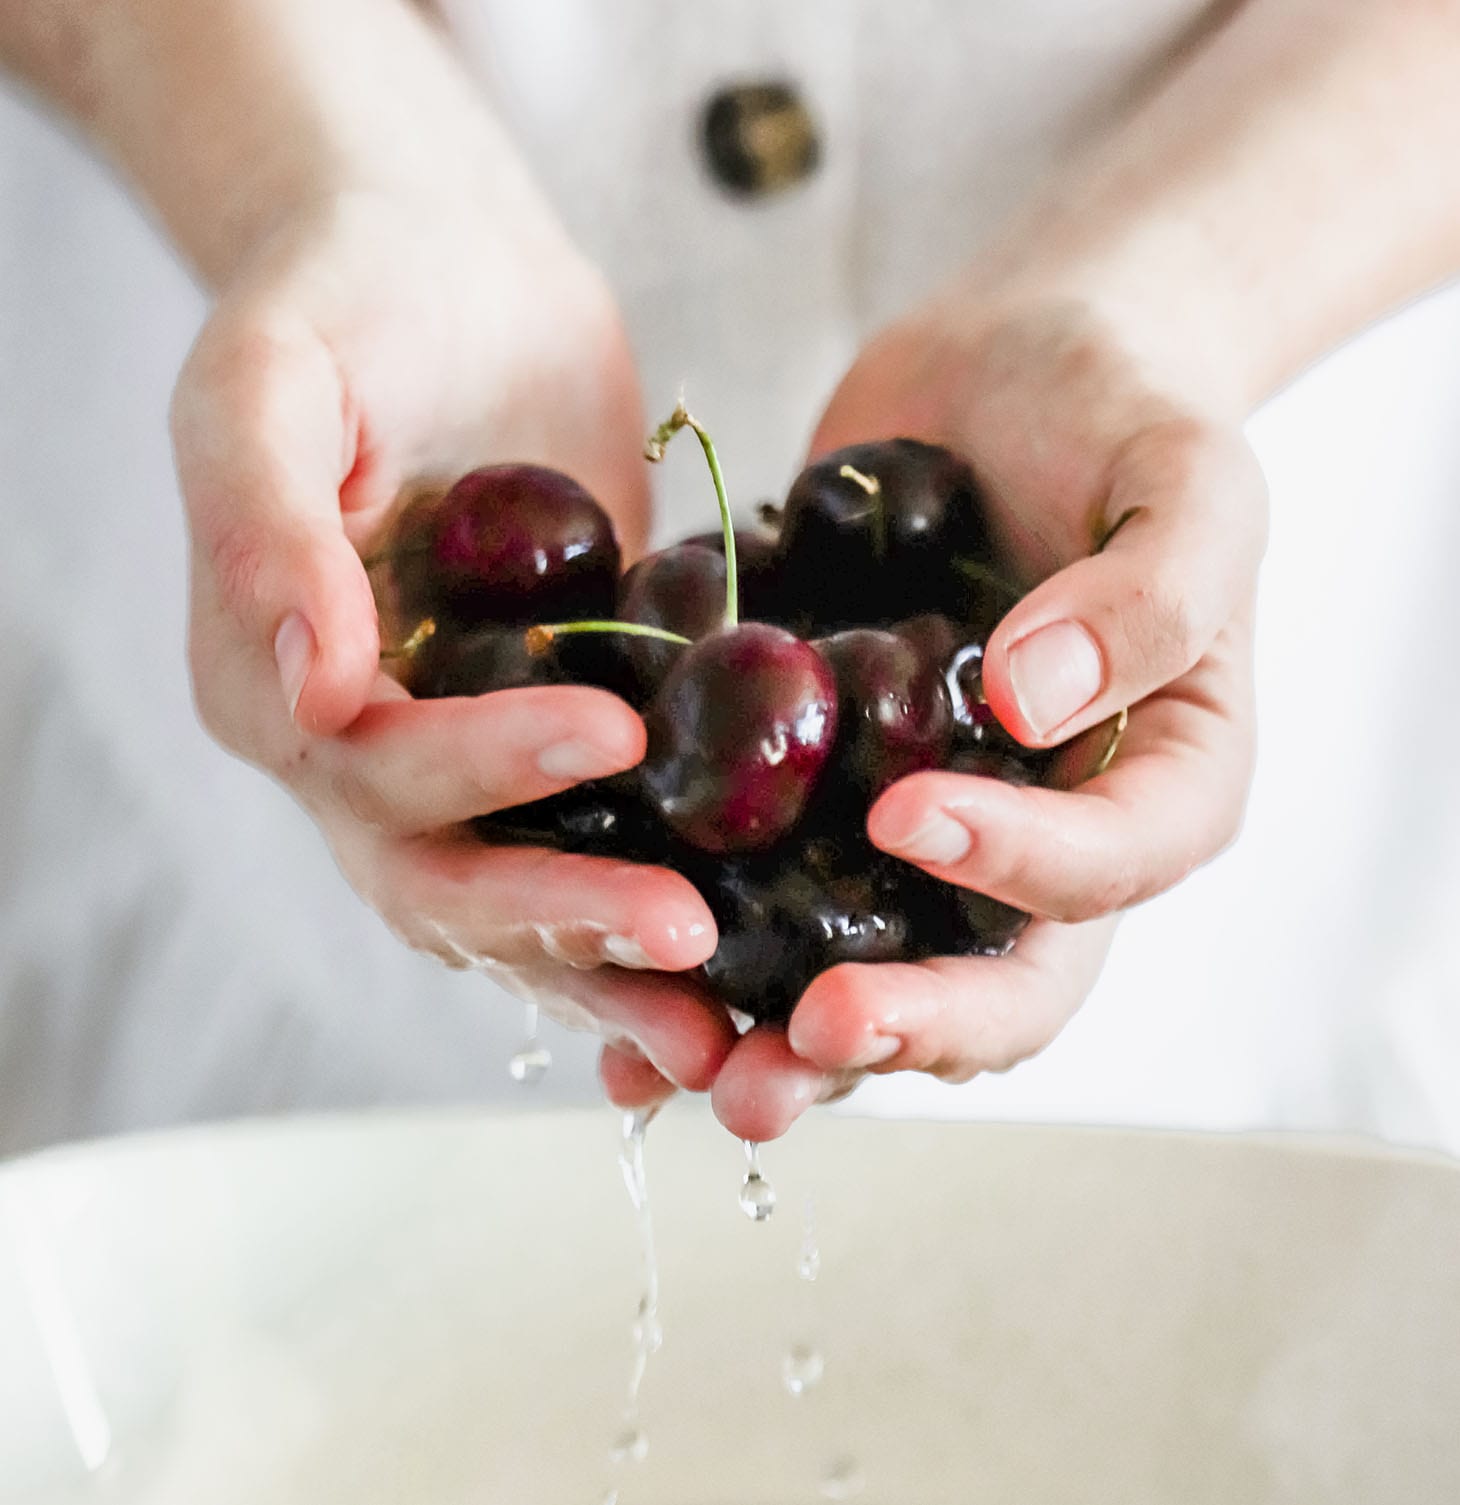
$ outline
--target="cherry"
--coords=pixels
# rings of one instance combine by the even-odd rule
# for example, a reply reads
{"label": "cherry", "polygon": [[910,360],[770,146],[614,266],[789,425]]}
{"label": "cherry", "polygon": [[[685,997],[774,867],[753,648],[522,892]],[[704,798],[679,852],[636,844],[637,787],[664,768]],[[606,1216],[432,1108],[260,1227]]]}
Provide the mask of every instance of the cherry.
{"label": "cherry", "polygon": [[438,630],[406,657],[400,679],[417,699],[478,695],[538,685],[584,685],[605,689],[639,707],[644,699],[638,692],[638,676],[627,655],[624,640],[618,636],[578,635],[565,630],[575,624],[561,624],[557,630],[486,627],[472,631]]}
{"label": "cherry", "polygon": [[641,862],[664,863],[673,860],[672,841],[655,815],[644,805],[632,775],[621,775],[580,785],[543,799],[478,818],[471,823],[476,834],[488,842],[552,847],[560,850]]}
{"label": "cherry", "polygon": [[949,571],[954,560],[988,558],[989,538],[981,492],[970,466],[949,451],[908,438],[851,446],[832,453],[806,467],[794,481],[784,506],[779,547],[787,595],[807,608],[818,623],[833,626],[887,622],[925,608],[931,598],[939,607],[961,603],[967,588]]}
{"label": "cherry", "polygon": [[650,801],[677,835],[701,850],[722,853],[760,849],[773,844],[797,823],[830,756],[837,725],[837,687],[830,667],[811,645],[770,624],[750,624],[716,632],[683,650],[647,709],[648,751],[640,773]]}
{"label": "cherry", "polygon": [[[748,619],[789,626],[796,620],[796,604],[788,599],[782,587],[779,552],[776,542],[760,533],[746,530],[735,530],[733,536],[739,571],[739,606],[741,614]],[[683,543],[711,548],[723,559],[725,552],[723,532],[696,534]]]}
{"label": "cherry", "polygon": [[958,748],[970,751],[982,749],[997,752],[1010,760],[1019,760],[1042,772],[1051,761],[1048,752],[1024,747],[1000,724],[982,695],[982,669],[986,637],[972,628],[962,627],[942,614],[925,614],[896,624],[893,631],[916,648],[939,671],[947,693],[954,724],[953,741]]}
{"label": "cherry", "polygon": [[706,899],[717,922],[720,940],[714,955],[704,965],[703,974],[718,998],[764,1024],[783,1024],[815,976],[840,963],[890,961],[906,954],[910,934],[906,913],[895,902],[874,864],[828,876],[808,851],[791,860],[781,855],[725,862],[706,888]]}
{"label": "cherry", "polygon": [[460,478],[443,497],[423,500],[403,513],[387,554],[394,564],[401,618],[409,623],[428,617],[466,627],[492,623],[518,625],[573,616],[606,617],[612,610],[620,561],[619,549],[609,518],[580,483],[560,472],[536,465],[518,464],[480,468]]}
{"label": "cherry", "polygon": [[[623,621],[667,629],[690,639],[698,639],[722,625],[726,603],[726,562],[722,546],[719,551],[697,543],[685,543],[653,553],[634,564],[620,581],[618,617]],[[681,650],[662,639],[636,638],[625,641],[624,650],[647,691],[656,688]]]}
{"label": "cherry", "polygon": [[838,688],[838,718],[837,771],[846,789],[860,798],[863,809],[890,784],[911,773],[940,765],[947,753],[952,737],[953,715],[939,663],[901,636],[873,629],[849,629],[814,644],[832,667]]}

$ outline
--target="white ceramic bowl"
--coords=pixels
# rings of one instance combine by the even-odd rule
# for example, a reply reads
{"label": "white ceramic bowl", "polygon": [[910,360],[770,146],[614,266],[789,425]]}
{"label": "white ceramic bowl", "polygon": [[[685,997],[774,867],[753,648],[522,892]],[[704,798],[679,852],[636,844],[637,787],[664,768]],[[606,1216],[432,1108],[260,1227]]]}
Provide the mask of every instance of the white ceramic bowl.
{"label": "white ceramic bowl", "polygon": [[[851,1458],[864,1475],[864,1505],[1324,1505],[1451,1505],[1460,1500],[1460,1175],[1452,1164],[1362,1147],[1149,1134],[811,1120],[765,1154],[781,1206],[771,1222],[753,1226],[737,1206],[743,1152],[698,1111],[680,1107],[652,1126],[647,1156],[662,1272],[664,1341],[642,1388],[649,1457],[626,1469],[608,1464],[632,1357],[630,1329],[642,1281],[612,1115],[410,1115],[244,1125],[119,1141],[43,1155],[0,1170],[0,1503],[54,1505],[93,1499],[154,1505],[596,1505],[616,1482],[625,1505],[812,1505],[829,1466]],[[817,1346],[826,1363],[822,1384],[795,1399],[782,1387],[782,1359],[793,1343]],[[805,1196],[813,1194],[822,1268],[814,1285],[797,1278]]]}

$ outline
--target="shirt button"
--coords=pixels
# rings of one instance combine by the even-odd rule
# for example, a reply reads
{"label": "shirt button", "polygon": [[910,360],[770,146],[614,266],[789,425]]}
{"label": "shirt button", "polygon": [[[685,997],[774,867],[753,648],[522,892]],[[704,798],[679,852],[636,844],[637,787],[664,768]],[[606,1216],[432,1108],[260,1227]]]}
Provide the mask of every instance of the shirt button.
{"label": "shirt button", "polygon": [[718,91],[707,103],[701,122],[701,143],[712,175],[724,189],[739,196],[767,196],[796,185],[811,175],[821,159],[821,145],[814,122],[796,90],[789,83],[772,81],[727,86]]}

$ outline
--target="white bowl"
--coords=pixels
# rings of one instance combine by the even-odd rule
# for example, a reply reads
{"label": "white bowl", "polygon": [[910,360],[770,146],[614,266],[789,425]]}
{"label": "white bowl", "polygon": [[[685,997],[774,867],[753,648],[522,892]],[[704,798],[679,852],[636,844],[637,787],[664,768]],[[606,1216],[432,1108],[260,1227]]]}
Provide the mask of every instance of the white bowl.
{"label": "white bowl", "polygon": [[[532,1116],[404,1115],[230,1126],[50,1152],[0,1171],[0,1503],[13,1505],[99,1500],[166,1505],[596,1505],[615,1483],[623,1505],[789,1505],[823,1499],[818,1481],[842,1458],[862,1471],[864,1505],[1322,1505],[1451,1505],[1460,1500],[1460,1173],[1448,1162],[1355,1146],[1133,1133],[812,1119],[764,1156],[781,1205],[771,1222],[754,1226],[737,1206],[743,1151],[696,1110],[676,1107],[651,1128],[647,1162],[662,1270],[664,1342],[643,1383],[644,1462],[610,1467],[632,1356],[630,1330],[642,1283],[635,1229],[617,1163],[618,1123],[607,1113]],[[817,1347],[826,1365],[821,1384],[794,1399],[782,1385],[782,1359],[794,1343]],[[812,1192],[822,1267],[814,1285],[797,1278],[805,1199]]]}

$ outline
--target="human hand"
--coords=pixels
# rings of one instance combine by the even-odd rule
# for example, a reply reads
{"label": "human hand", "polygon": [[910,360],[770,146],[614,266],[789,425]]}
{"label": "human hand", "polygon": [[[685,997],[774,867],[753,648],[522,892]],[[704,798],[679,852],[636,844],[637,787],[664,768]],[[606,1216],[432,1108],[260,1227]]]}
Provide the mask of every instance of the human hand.
{"label": "human hand", "polygon": [[[1130,706],[1129,724],[1109,768],[1075,788],[1019,788],[988,778],[932,771],[900,781],[874,805],[867,824],[873,843],[945,880],[989,894],[1036,916],[1009,956],[834,967],[811,983],[784,1032],[756,1029],[737,1044],[713,1085],[715,1109],[736,1134],[761,1140],[782,1133],[806,1106],[847,1088],[862,1073],[917,1069],[954,1082],[1008,1068],[1044,1047],[1073,1015],[1099,972],[1120,911],[1169,887],[1235,836],[1254,758],[1251,653],[1253,593],[1266,530],[1265,485],[1236,423],[1116,326],[1063,299],[993,308],[961,288],[871,343],[835,395],[812,445],[815,454],[860,441],[908,434],[964,452],[987,483],[994,534],[1005,563],[1018,579],[1041,582],[998,625],[983,660],[984,693],[1000,721],[1028,746],[1050,747],[1089,733],[1064,761],[1071,774],[1109,739],[1108,720]],[[608,1052],[603,1069],[612,1094],[625,1103],[654,1089],[652,1070]]]}
{"label": "human hand", "polygon": [[546,217],[528,203],[478,205],[446,184],[438,194],[339,193],[281,224],[229,282],[178,383],[173,412],[175,447],[193,543],[190,661],[200,717],[221,744],[281,780],[317,821],[348,880],[406,942],[457,966],[479,966],[546,1007],[565,1002],[681,1086],[706,1087],[734,1037],[722,1011],[655,975],[696,966],[715,946],[714,922],[698,893],[674,873],[568,854],[488,847],[459,834],[466,820],[634,766],[645,747],[642,722],[623,702],[595,688],[535,687],[468,699],[415,702],[380,669],[380,631],[362,556],[404,488],[498,459],[548,463],[579,478],[610,512],[627,553],[643,547],[649,503],[641,451],[644,425],[630,353],[610,297]]}

